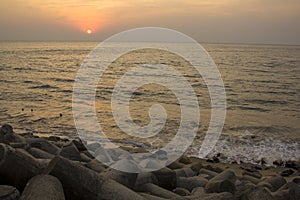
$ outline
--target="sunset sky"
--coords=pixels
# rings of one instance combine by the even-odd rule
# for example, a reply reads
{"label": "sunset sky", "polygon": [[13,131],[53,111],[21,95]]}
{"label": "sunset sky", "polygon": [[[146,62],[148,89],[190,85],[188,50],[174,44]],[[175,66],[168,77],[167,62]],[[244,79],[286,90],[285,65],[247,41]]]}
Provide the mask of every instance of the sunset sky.
{"label": "sunset sky", "polygon": [[[0,0],[0,40],[74,40],[83,41],[87,40],[100,41],[116,33],[132,28],[150,26],[154,26],[175,29],[188,35],[201,42],[247,43],[284,44],[300,44],[300,0]],[[90,34],[85,33],[89,28],[93,32]]]}

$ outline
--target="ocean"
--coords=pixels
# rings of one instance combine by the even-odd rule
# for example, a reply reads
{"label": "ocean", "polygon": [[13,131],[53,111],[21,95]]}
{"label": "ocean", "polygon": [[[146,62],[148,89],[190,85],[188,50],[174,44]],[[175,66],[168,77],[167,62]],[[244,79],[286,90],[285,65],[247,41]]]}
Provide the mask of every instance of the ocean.
{"label": "ocean", "polygon": [[[274,160],[299,160],[300,126],[300,46],[229,44],[202,44],[213,59],[219,70],[225,86],[227,104],[225,124],[219,141],[208,157],[220,153],[226,162],[242,162],[259,163],[263,161],[271,166]],[[12,124],[16,133],[31,133],[41,136],[57,135],[63,137],[77,137],[72,110],[72,95],[74,82],[77,72],[88,54],[99,43],[91,42],[0,42],[0,124]],[[201,115],[200,126],[193,143],[185,153],[190,156],[197,156],[210,121],[210,98],[205,83],[197,73],[186,63],[165,52],[159,52],[146,49],[126,55],[119,59],[106,71],[97,88],[95,109],[103,131],[109,139],[120,145],[128,145],[160,148],[170,141],[175,134],[180,123],[180,106],[174,94],[167,88],[153,84],[146,85],[138,89],[132,97],[130,110],[134,122],[142,127],[149,123],[148,111],[152,104],[159,103],[165,108],[168,114],[168,119],[165,126],[156,138],[142,139],[134,138],[124,134],[116,124],[111,113],[110,100],[114,85],[125,71],[149,60],[155,61],[178,69],[188,79],[197,95]]]}

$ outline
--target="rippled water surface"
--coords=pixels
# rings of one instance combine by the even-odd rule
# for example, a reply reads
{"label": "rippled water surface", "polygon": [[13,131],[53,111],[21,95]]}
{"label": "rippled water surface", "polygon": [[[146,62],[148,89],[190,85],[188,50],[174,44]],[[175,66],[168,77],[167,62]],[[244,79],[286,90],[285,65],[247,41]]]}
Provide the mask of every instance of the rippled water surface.
{"label": "rippled water surface", "polygon": [[[251,155],[248,159],[253,160],[259,152],[255,152],[253,148],[261,152],[261,156],[270,156],[270,152],[275,158],[284,157],[299,159],[300,127],[300,100],[300,80],[300,46],[292,46],[236,45],[226,44],[203,44],[204,48],[208,51],[220,70],[225,86],[227,98],[227,113],[223,134],[231,137],[223,136],[214,151],[221,151],[229,157],[238,152],[244,156]],[[72,96],[73,84],[78,70],[84,59],[98,43],[85,43],[75,42],[71,43],[39,42],[29,43],[21,42],[17,43],[3,42],[0,46],[0,124],[11,123],[18,133],[29,132],[37,134],[76,135],[72,111]],[[123,142],[132,142],[132,138],[125,135],[116,125],[111,114],[110,101],[111,93],[117,80],[129,69],[150,61],[170,66],[180,71],[188,80],[197,94],[199,102],[201,117],[201,125],[196,138],[188,153],[196,156],[210,119],[210,100],[205,83],[192,67],[185,61],[170,53],[144,49],[121,57],[115,61],[105,73],[98,85],[96,97],[96,107],[98,119],[108,137]],[[152,104],[159,103],[166,109],[168,116],[167,124],[160,134],[156,139],[134,141],[146,145],[162,146],[170,140],[176,133],[180,119],[180,108],[177,100],[173,93],[164,87],[153,84],[149,84],[139,88],[133,95],[130,108],[132,117],[137,124],[143,126],[149,123],[148,111]],[[232,136],[239,139],[232,142]]]}

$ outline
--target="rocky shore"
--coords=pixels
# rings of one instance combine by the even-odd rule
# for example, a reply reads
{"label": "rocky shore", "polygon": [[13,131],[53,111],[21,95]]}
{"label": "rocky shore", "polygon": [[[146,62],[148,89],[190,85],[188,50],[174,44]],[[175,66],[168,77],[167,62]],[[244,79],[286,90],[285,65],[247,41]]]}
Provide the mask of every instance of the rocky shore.
{"label": "rocky shore", "polygon": [[[141,199],[158,200],[168,199],[179,200],[235,200],[300,200],[300,163],[295,161],[285,162],[278,161],[274,163],[278,167],[267,167],[262,165],[244,164],[226,164],[219,162],[218,155],[210,159],[204,160],[196,158],[189,158],[184,156],[166,167],[154,172],[132,173],[125,173],[107,167],[98,161],[85,147],[80,140],[63,139],[58,137],[52,136],[46,138],[38,137],[29,134],[21,135],[14,133],[11,125],[3,125],[0,131],[0,200],[50,200],[77,199],[83,200],[104,199],[137,200]],[[97,156],[101,156],[101,147],[94,145]],[[142,151],[142,149],[128,148],[127,151],[134,152]]]}

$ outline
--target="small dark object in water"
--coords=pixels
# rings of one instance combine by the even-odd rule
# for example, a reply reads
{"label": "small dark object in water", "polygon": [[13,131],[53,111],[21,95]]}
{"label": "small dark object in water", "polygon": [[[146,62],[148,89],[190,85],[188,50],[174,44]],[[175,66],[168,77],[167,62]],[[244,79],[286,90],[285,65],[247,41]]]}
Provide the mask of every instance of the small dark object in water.
{"label": "small dark object in water", "polygon": [[59,116],[62,117],[63,116],[61,112]]}
{"label": "small dark object in water", "polygon": [[24,111],[24,108],[22,108],[22,111]]}
{"label": "small dark object in water", "polygon": [[33,109],[31,109],[31,112],[33,112]]}

